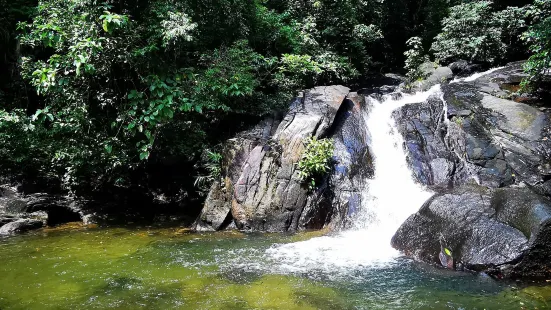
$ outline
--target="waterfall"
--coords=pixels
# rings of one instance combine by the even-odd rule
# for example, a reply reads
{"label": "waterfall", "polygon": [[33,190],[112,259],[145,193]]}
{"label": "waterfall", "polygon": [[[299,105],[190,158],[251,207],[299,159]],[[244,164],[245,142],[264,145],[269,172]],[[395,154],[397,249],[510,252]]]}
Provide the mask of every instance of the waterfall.
{"label": "waterfall", "polygon": [[414,181],[411,171],[408,166],[403,145],[403,139],[397,129],[392,113],[397,109],[408,104],[422,102],[432,95],[440,93],[440,85],[436,85],[429,90],[412,95],[411,94],[385,95],[381,101],[371,97],[366,98],[367,104],[371,104],[371,109],[363,115],[368,132],[371,136],[371,150],[374,160],[374,178],[366,180],[367,188],[362,194],[362,208],[355,219],[355,228],[334,235],[315,238],[306,241],[274,246],[267,250],[266,256],[277,263],[278,269],[289,272],[319,271],[330,272],[341,272],[361,266],[385,266],[399,256],[398,252],[391,247],[390,240],[398,228],[411,214],[415,213],[432,194]]}

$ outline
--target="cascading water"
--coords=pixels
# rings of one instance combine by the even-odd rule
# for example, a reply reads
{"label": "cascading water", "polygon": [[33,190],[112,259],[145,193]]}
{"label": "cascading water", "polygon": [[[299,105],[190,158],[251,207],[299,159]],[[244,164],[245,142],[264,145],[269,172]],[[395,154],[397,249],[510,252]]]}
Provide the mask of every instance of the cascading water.
{"label": "cascading water", "polygon": [[430,96],[440,92],[440,86],[436,85],[429,90],[412,95],[406,94],[398,94],[399,96],[386,95],[379,101],[371,97],[366,98],[371,107],[368,112],[364,112],[365,123],[372,142],[370,146],[374,161],[375,174],[372,179],[366,180],[367,188],[363,195],[363,207],[355,219],[355,229],[341,232],[337,235],[321,237],[295,243],[275,246],[267,250],[266,255],[277,262],[280,271],[297,272],[317,270],[329,272],[334,271],[342,272],[361,266],[373,267],[386,265],[400,254],[390,246],[390,240],[400,225],[430,197],[431,193],[415,182],[406,160],[406,155],[403,148],[403,140],[398,131],[392,115],[393,111],[405,105],[425,101]]}

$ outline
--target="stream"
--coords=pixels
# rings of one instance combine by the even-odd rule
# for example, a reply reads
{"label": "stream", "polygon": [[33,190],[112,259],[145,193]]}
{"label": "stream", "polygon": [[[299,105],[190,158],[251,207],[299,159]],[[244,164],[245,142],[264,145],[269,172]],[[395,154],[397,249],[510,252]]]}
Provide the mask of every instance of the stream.
{"label": "stream", "polygon": [[500,282],[483,275],[450,271],[400,258],[375,267],[358,265],[342,273],[338,268],[335,272],[281,268],[281,261],[268,254],[272,249],[297,242],[308,242],[315,239],[319,232],[294,235],[225,233],[194,234],[184,230],[143,228],[62,228],[8,238],[0,242],[0,309],[328,309],[545,309],[551,305],[551,287],[523,287],[513,283]]}

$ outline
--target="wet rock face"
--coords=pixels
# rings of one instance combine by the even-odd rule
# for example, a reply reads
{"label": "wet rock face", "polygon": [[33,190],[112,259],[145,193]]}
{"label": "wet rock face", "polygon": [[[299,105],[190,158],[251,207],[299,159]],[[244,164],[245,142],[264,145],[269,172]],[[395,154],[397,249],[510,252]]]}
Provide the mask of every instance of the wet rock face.
{"label": "wet rock face", "polygon": [[362,204],[362,192],[367,191],[366,179],[371,178],[374,174],[371,154],[369,148],[371,140],[364,118],[370,107],[364,96],[354,93],[350,93],[347,99],[343,104],[330,134],[334,140],[335,152],[334,150],[335,165],[329,181],[332,196],[328,201],[334,211],[330,223],[333,228],[344,228],[349,226],[351,218],[359,211]]}
{"label": "wet rock face", "polygon": [[439,264],[439,256],[441,252],[440,240],[445,240],[445,247],[451,251],[454,262],[453,268],[488,272],[499,277],[532,277],[545,278],[551,275],[549,256],[551,252],[549,237],[545,233],[551,229],[551,201],[526,188],[509,188],[491,189],[475,185],[466,185],[434,196],[415,214],[410,217],[400,228],[392,239],[392,245],[410,256],[423,261]]}
{"label": "wet rock face", "polygon": [[[239,229],[248,230],[277,231],[293,231],[299,229],[318,229],[330,224],[336,227],[345,226],[349,217],[358,207],[361,184],[357,182],[357,176],[369,173],[370,157],[368,149],[369,138],[363,130],[361,111],[366,106],[362,96],[349,93],[349,89],[341,86],[330,86],[311,89],[292,102],[288,112],[280,120],[271,119],[229,141],[226,148],[232,150],[225,153],[223,180],[213,185],[201,214],[194,225],[195,230],[219,230],[234,225]],[[302,155],[305,146],[303,142],[308,137],[332,137],[335,142],[335,170],[326,177],[315,192],[309,192],[300,179],[296,166]]]}
{"label": "wet rock face", "polygon": [[[498,277],[530,278],[547,278],[551,276],[551,238],[548,234],[551,230],[551,182],[549,176],[551,157],[548,135],[550,124],[548,115],[534,105],[516,101],[513,93],[507,89],[512,85],[518,85],[523,77],[520,64],[516,63],[470,82],[460,81],[442,86],[440,94],[420,103],[406,106],[394,112],[400,131],[405,137],[405,147],[414,176],[420,183],[430,186],[436,193],[418,212],[410,217],[399,229],[392,240],[393,247],[418,260],[441,265],[443,256],[447,264],[453,261],[451,268],[485,271]],[[444,253],[444,247],[451,251],[451,256]]]}
{"label": "wet rock face", "polygon": [[405,136],[408,159],[417,180],[425,185],[447,187],[470,183],[475,183],[490,187],[504,187],[520,181],[533,185],[540,183],[547,178],[547,164],[549,157],[549,143],[544,138],[550,124],[548,115],[533,106],[494,96],[498,90],[502,92],[498,81],[519,82],[517,64],[511,67],[513,77],[506,77],[507,68],[495,72],[472,82],[460,82],[441,86],[442,93],[434,96],[425,102],[405,106],[394,113],[401,133]]}

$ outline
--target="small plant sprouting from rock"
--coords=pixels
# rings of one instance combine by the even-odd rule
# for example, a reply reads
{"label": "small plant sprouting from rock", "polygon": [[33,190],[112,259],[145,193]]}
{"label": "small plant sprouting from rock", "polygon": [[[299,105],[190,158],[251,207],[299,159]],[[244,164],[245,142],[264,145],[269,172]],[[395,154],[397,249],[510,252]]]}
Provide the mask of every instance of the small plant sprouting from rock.
{"label": "small plant sprouting from rock", "polygon": [[301,160],[297,163],[300,178],[307,184],[310,190],[314,190],[316,187],[316,179],[318,179],[327,173],[331,168],[331,160],[333,155],[334,149],[333,139],[317,139],[316,137],[312,137],[305,140],[306,147],[302,155]]}
{"label": "small plant sprouting from rock", "polygon": [[208,150],[203,153],[200,164],[200,169],[204,170],[205,175],[200,175],[196,177],[194,185],[202,192],[208,192],[210,185],[215,181],[221,177],[221,169],[222,154]]}
{"label": "small plant sprouting from rock", "polygon": [[464,119],[461,117],[454,117],[453,121],[459,126],[462,127],[464,122]]}

